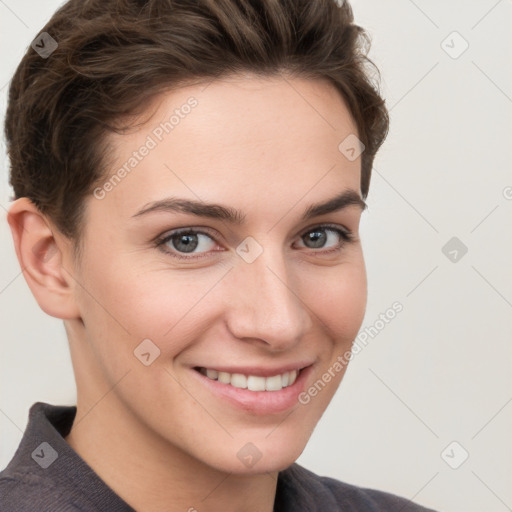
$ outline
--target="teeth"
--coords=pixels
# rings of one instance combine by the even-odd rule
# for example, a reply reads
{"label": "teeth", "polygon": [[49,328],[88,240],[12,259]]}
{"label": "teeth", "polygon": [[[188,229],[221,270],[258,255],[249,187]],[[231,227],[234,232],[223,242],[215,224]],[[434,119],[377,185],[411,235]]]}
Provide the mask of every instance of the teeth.
{"label": "teeth", "polygon": [[298,375],[298,370],[289,371],[282,374],[268,377],[245,375],[237,373],[231,374],[227,372],[220,372],[216,370],[202,368],[198,371],[212,380],[217,380],[222,383],[231,385],[236,388],[245,389],[252,391],[278,391],[286,387],[293,385]]}
{"label": "teeth", "polygon": [[265,383],[265,389],[268,391],[277,391],[282,389],[282,376],[280,375],[275,375],[277,376],[267,377]]}
{"label": "teeth", "polygon": [[206,369],[206,376],[211,379],[217,379],[218,377],[219,372],[216,370],[210,369]]}
{"label": "teeth", "polygon": [[250,391],[265,391],[265,381],[266,381],[265,377],[255,376],[248,376],[247,381],[247,386]]}
{"label": "teeth", "polygon": [[245,389],[248,387],[248,380],[246,376],[242,374],[232,374],[230,382],[231,385],[238,388]]}
{"label": "teeth", "polygon": [[226,372],[219,372],[218,375],[218,381],[226,384],[230,384],[231,380],[231,374],[230,374]]}

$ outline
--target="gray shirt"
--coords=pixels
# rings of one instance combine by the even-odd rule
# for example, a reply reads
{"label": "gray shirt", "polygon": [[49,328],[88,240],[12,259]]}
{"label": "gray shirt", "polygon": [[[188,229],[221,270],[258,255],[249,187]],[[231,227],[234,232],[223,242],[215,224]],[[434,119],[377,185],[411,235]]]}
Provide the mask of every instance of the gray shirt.
{"label": "gray shirt", "polygon": [[[16,453],[5,469],[0,472],[0,512],[134,512],[133,508],[118,496],[69,445],[64,438],[70,432],[76,413],[76,406],[57,406],[37,401],[30,409],[28,424]],[[435,512],[388,493],[349,485],[328,477],[320,477],[295,463],[278,474],[274,512],[378,512]]]}

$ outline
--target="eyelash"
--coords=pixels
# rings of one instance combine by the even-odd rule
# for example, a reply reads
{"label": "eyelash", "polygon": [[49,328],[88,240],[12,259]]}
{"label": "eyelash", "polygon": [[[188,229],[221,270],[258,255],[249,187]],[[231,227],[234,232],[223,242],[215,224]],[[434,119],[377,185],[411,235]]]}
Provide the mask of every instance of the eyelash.
{"label": "eyelash", "polygon": [[[193,256],[183,256],[181,253],[168,250],[163,246],[173,238],[179,235],[190,234],[203,234],[215,241],[213,235],[207,231],[191,228],[182,228],[160,237],[155,240],[155,246],[170,256],[180,260],[194,260],[206,257],[208,257],[212,251],[200,253]],[[320,250],[310,249],[314,252],[320,252],[323,254],[329,254],[338,252],[342,250],[346,244],[354,241],[355,237],[351,231],[347,229],[342,229],[337,226],[328,224],[322,224],[308,229],[299,236],[300,239],[307,234],[319,230],[332,231],[340,235],[342,241],[339,246],[324,251]],[[222,251],[213,251],[217,253]]]}

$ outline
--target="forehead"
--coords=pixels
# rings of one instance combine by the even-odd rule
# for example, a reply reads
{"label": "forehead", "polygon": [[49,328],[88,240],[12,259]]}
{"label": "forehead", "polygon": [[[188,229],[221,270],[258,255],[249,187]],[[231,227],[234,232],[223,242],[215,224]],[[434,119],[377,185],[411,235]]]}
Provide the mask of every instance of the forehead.
{"label": "forehead", "polygon": [[124,134],[110,134],[107,139],[110,150],[109,176],[104,180],[107,190],[104,199],[92,202],[92,207],[98,209],[114,207],[123,218],[128,218],[144,204],[171,195],[229,203],[238,202],[237,207],[254,205],[262,200],[280,202],[297,201],[310,190],[312,203],[316,196],[324,198],[343,188],[351,188],[359,192],[360,172],[360,158],[350,162],[337,147],[348,136],[358,133],[353,120],[339,92],[327,81],[285,77],[260,77],[253,75],[235,75],[230,77],[197,84],[162,93],[148,106],[146,120]]}

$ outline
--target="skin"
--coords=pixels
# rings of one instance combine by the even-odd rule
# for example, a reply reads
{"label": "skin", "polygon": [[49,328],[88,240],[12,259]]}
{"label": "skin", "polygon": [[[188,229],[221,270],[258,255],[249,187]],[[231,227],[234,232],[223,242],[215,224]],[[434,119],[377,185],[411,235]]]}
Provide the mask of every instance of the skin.
{"label": "skin", "polygon": [[[305,360],[313,363],[305,388],[317,381],[350,347],[360,328],[366,305],[366,273],[358,231],[362,208],[356,204],[303,222],[299,218],[311,203],[324,202],[348,188],[360,195],[360,158],[350,162],[337,148],[342,140],[358,131],[339,93],[327,81],[280,77],[265,78],[244,74],[162,93],[151,112],[152,117],[126,134],[108,134],[111,175],[121,167],[157,125],[193,96],[199,103],[126,177],[101,199],[87,197],[82,261],[73,260],[72,243],[25,197],[13,202],[8,216],[18,257],[27,282],[42,310],[65,321],[77,386],[77,417],[67,441],[116,493],[140,512],[174,510],[272,512],[278,472],[296,461],[344,375],[342,370],[306,406],[298,403],[289,410],[272,414],[254,414],[217,397],[192,374],[192,366],[238,365],[277,366]],[[224,204],[246,213],[243,225],[181,213],[162,211],[132,218],[145,204],[171,196]],[[158,236],[182,227],[211,229],[212,238],[203,237],[195,253],[207,256],[189,261],[176,259],[150,242]],[[330,230],[323,246],[316,248],[301,237],[325,222],[350,230],[355,238],[349,243]],[[160,350],[160,356],[147,367],[133,354],[138,345],[148,337]],[[253,237],[264,251],[249,264],[235,250],[247,236]],[[236,453],[249,442],[258,448],[262,458],[250,468],[242,463]],[[166,248],[178,254],[179,237]],[[339,252],[325,252],[341,245]]]}

